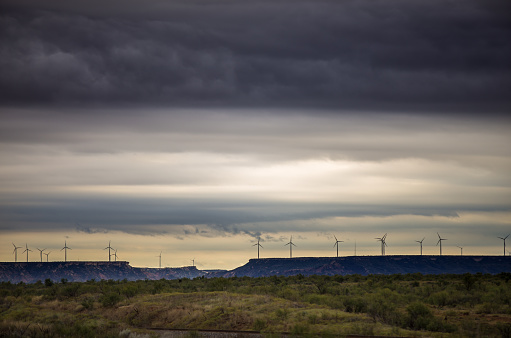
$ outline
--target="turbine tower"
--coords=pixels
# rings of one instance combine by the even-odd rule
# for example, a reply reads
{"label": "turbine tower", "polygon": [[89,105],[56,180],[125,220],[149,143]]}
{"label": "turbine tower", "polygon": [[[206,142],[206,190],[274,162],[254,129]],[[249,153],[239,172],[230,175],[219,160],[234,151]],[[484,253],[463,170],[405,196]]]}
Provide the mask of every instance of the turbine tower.
{"label": "turbine tower", "polygon": [[374,238],[381,242],[381,251],[383,257],[385,254],[385,248],[387,245],[385,241],[387,236],[387,232],[385,235],[380,238]]}
{"label": "turbine tower", "polygon": [[416,239],[416,242],[420,243],[420,254],[422,257],[422,250],[423,252],[422,247],[422,245],[425,238],[425,236],[421,241],[417,241]]}
{"label": "turbine tower", "polygon": [[33,251],[29,249],[27,243],[26,245],[26,249],[21,253],[27,252],[27,263],[29,260],[29,252]]}
{"label": "turbine tower", "polygon": [[12,243],[14,247],[13,253],[15,254],[15,262],[17,262],[17,249],[19,249],[23,247],[18,247],[13,243]]}
{"label": "turbine tower", "polygon": [[43,252],[44,250],[45,252],[46,248],[41,250],[42,249],[37,248],[38,251],[40,251],[40,257],[42,263],[43,261],[43,257],[42,259]]}
{"label": "turbine tower", "polygon": [[155,257],[159,257],[159,267],[161,270],[161,256],[162,252],[159,252],[161,253],[157,256]]}
{"label": "turbine tower", "polygon": [[49,253],[43,253],[45,254],[47,258],[47,263],[49,260],[49,254],[52,252],[47,252]]}
{"label": "turbine tower", "polygon": [[440,245],[440,257],[442,254],[442,242],[443,240],[447,240],[448,239],[441,238],[441,237],[437,231],[437,234],[439,239],[437,243],[437,246]]}
{"label": "turbine tower", "polygon": [[288,245],[290,246],[290,258],[292,258],[292,246],[296,246],[292,241],[292,235],[290,238],[290,242],[286,244],[285,245],[285,246]]}
{"label": "turbine tower", "polygon": [[109,262],[111,262],[111,250],[115,250],[111,247],[110,243],[112,242],[110,240],[109,243],[108,247],[104,248],[104,250],[108,249],[109,250],[108,253],[109,258]]}
{"label": "turbine tower", "polygon": [[508,237],[509,237],[509,233],[508,235],[503,238],[504,237],[497,237],[503,240],[504,244],[504,255],[505,257],[506,250],[506,246],[505,242]]}
{"label": "turbine tower", "polygon": [[257,246],[258,260],[260,257],[260,248],[264,248],[263,247],[260,243],[260,237],[258,237],[258,241],[257,244],[251,245],[253,246]]}
{"label": "turbine tower", "polygon": [[461,252],[460,254],[462,257],[463,251],[463,247],[458,246],[456,247],[460,248]]}
{"label": "turbine tower", "polygon": [[64,250],[65,252],[65,262],[67,262],[67,249],[71,250],[71,248],[67,247],[67,241],[65,241],[65,245],[60,251]]}
{"label": "turbine tower", "polygon": [[334,236],[334,237],[336,241],[334,245],[334,247],[337,246],[337,257],[339,257],[339,243],[343,242],[345,241],[341,241],[337,239],[335,235]]}

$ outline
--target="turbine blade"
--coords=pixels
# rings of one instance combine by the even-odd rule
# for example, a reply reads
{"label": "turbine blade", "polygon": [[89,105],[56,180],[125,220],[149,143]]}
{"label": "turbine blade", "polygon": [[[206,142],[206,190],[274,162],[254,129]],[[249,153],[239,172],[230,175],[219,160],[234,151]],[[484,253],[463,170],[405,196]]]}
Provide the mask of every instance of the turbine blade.
{"label": "turbine blade", "polygon": [[335,235],[334,236],[335,240],[338,241]]}

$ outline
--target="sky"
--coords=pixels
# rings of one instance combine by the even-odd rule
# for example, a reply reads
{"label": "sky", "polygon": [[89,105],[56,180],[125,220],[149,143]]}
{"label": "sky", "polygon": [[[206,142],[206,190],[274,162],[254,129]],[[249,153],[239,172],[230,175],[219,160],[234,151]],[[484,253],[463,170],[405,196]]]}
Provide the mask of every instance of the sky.
{"label": "sky", "polygon": [[195,264],[202,269],[234,269],[257,256],[256,239],[262,240],[261,257],[289,257],[289,241],[293,235],[293,257],[336,256],[335,237],[343,241],[339,246],[340,256],[381,254],[377,239],[387,233],[387,255],[420,254],[418,240],[423,240],[423,254],[439,254],[437,231],[446,240],[442,244],[443,254],[485,255],[503,255],[503,238],[511,231],[511,6],[507,0],[476,1],[404,0],[292,0],[70,1],[3,0],[0,11],[0,261],[14,261],[13,244],[20,247],[17,261],[26,261],[25,247],[30,248],[29,261],[38,261],[43,248],[51,261],[64,260],[64,241],[70,248],[67,260],[108,260],[107,243],[118,250],[118,258],[136,266],[157,267],[162,253],[162,266],[174,267]]}

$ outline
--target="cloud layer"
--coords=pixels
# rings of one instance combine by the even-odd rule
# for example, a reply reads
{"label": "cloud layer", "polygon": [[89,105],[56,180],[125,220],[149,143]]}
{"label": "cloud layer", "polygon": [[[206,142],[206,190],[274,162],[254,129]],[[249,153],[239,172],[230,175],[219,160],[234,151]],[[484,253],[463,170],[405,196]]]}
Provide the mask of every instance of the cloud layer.
{"label": "cloud layer", "polygon": [[396,0],[377,2],[366,0],[334,2],[330,1],[282,1],[247,2],[229,1],[193,1],[108,2],[99,6],[85,3],[8,1],[0,21],[2,43],[0,49],[0,102],[4,104],[82,104],[244,107],[329,107],[378,110],[463,111],[507,112],[511,106],[507,88],[511,86],[510,44],[511,32],[509,4],[505,1],[450,1],[406,1]]}
{"label": "cloud layer", "polygon": [[287,230],[261,224],[340,217],[415,215],[457,217],[460,212],[508,212],[511,198],[509,171],[511,167],[509,125],[501,121],[461,120],[454,117],[425,117],[400,115],[356,114],[333,115],[316,111],[287,112],[210,110],[147,110],[141,115],[138,110],[108,111],[101,115],[78,111],[56,112],[7,109],[1,135],[3,163],[0,178],[2,185],[2,222],[5,231],[18,223],[28,230],[52,223],[54,227],[73,228],[78,223],[86,228],[144,233],[175,231],[185,225],[209,226],[226,232]]}

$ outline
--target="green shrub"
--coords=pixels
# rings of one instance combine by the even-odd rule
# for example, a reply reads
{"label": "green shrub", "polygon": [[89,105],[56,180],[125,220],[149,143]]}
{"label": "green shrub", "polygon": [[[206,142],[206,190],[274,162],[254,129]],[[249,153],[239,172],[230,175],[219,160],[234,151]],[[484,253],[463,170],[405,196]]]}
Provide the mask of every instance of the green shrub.
{"label": "green shrub", "polygon": [[254,323],[253,328],[256,331],[262,331],[266,328],[267,324],[265,320],[261,319],[256,319]]}
{"label": "green shrub", "polygon": [[374,321],[378,320],[391,325],[395,324],[399,322],[400,314],[397,312],[395,304],[389,299],[381,295],[375,295],[370,301],[367,307],[367,313],[372,317]]}
{"label": "green shrub", "polygon": [[309,325],[305,323],[297,323],[292,327],[291,334],[292,336],[296,336],[300,337],[305,336],[309,333],[310,329]]}
{"label": "green shrub", "polygon": [[354,312],[356,313],[367,312],[367,303],[365,299],[358,297],[347,297],[343,300],[345,307],[345,311],[348,312]]}
{"label": "green shrub", "polygon": [[85,299],[81,302],[81,304],[84,308],[90,310],[88,309],[93,309],[94,301],[95,300],[91,297],[89,297]]}
{"label": "green shrub", "polygon": [[121,297],[118,293],[112,292],[108,292],[108,293],[101,296],[100,301],[103,307],[112,307],[116,305],[117,303],[121,301]]}
{"label": "green shrub", "polygon": [[280,320],[286,320],[288,317],[289,313],[287,309],[285,308],[281,309],[277,309],[275,312],[276,317]]}
{"label": "green shrub", "polygon": [[411,304],[406,308],[407,313],[404,324],[405,326],[415,330],[420,330],[427,329],[430,324],[434,318],[433,314],[429,308],[424,304],[420,302],[416,302]]}

